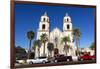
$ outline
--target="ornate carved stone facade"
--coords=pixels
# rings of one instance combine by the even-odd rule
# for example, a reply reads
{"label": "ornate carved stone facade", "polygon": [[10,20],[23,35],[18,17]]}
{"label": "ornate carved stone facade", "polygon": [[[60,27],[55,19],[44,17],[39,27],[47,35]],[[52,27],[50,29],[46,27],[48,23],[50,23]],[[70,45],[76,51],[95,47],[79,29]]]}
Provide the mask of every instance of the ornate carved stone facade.
{"label": "ornate carved stone facade", "polygon": [[[68,55],[75,56],[75,49],[73,39],[72,29],[73,31],[72,22],[70,17],[66,12],[66,14],[63,19],[62,21],[63,25],[62,29],[63,27],[63,31],[62,32],[59,28],[55,27],[51,32],[50,29],[50,21],[49,17],[46,12],[45,12],[43,16],[41,16],[41,17],[38,30],[37,33],[37,39],[40,39],[40,36],[45,33],[46,34],[47,34],[49,40],[48,41],[47,43],[46,41],[45,51],[47,56],[48,56],[48,52],[47,45],[48,42],[52,42],[54,44],[54,48],[55,48],[57,43],[57,48],[59,49],[59,53],[62,54],[66,55],[65,54],[65,51],[63,50],[64,48],[64,43],[61,43],[61,39],[66,36],[69,36],[71,41],[72,42],[67,43],[70,45],[71,49],[69,49],[68,54]],[[41,46],[40,51],[40,56],[43,56],[43,46]],[[37,55],[37,51],[36,49],[36,53]],[[38,55],[35,56],[38,57]],[[56,38],[56,43],[55,41]]]}

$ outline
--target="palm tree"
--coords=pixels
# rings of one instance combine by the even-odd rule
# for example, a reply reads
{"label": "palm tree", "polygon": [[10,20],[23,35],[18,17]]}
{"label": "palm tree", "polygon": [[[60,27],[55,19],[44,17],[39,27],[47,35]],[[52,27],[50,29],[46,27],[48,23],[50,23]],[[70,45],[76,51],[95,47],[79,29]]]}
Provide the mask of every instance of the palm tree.
{"label": "palm tree", "polygon": [[32,49],[34,50],[34,54],[37,54],[35,53],[36,51],[36,45],[34,41],[33,44]]}
{"label": "palm tree", "polygon": [[77,28],[73,30],[74,39],[76,40],[76,44],[77,50],[76,51],[78,57],[79,55],[79,45],[81,33],[79,29]]}
{"label": "palm tree", "polygon": [[31,43],[35,35],[36,34],[32,31],[28,31],[27,33],[27,37],[29,40],[29,47],[28,54],[28,58],[29,60],[31,49]]}
{"label": "palm tree", "polygon": [[69,53],[69,49],[73,49],[72,48],[70,45],[66,44],[65,46],[64,44],[64,49],[62,49],[66,52],[66,56],[68,51]]}
{"label": "palm tree", "polygon": [[[37,46],[38,48],[38,57],[40,57],[40,53],[41,41],[40,40],[36,40],[35,42],[34,40],[34,47],[33,45],[34,52]],[[34,48],[35,48],[35,49],[34,49]]]}
{"label": "palm tree", "polygon": [[48,40],[47,34],[42,34],[40,37],[40,39],[44,45],[43,56],[45,56],[45,45]]}
{"label": "palm tree", "polygon": [[66,36],[62,38],[61,42],[63,43],[64,42],[65,43],[64,48],[64,49],[66,53],[67,56],[67,53],[70,47],[67,43],[68,42],[70,42],[70,38],[67,36]]}
{"label": "palm tree", "polygon": [[92,50],[96,49],[95,48],[94,42],[90,45],[90,49]]}
{"label": "palm tree", "polygon": [[54,49],[54,44],[52,43],[48,43],[47,48],[50,53],[50,56],[52,56],[52,52]]}

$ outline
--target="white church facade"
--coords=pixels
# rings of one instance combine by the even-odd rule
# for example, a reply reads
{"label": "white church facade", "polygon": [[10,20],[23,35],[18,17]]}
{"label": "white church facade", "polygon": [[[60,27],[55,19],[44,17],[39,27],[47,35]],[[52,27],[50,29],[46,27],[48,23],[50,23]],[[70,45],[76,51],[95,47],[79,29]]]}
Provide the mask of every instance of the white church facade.
{"label": "white church facade", "polygon": [[[39,23],[39,27],[37,31],[37,40],[40,39],[40,36],[45,33],[46,35],[47,33],[48,41],[48,42],[46,42],[45,51],[45,52],[48,57],[48,53],[47,44],[49,41],[50,42],[54,44],[54,48],[58,47],[57,48],[59,49],[59,53],[62,54],[66,55],[65,54],[65,51],[63,50],[64,48],[64,43],[61,43],[61,39],[66,36],[68,36],[70,38],[70,42],[68,43],[71,48],[71,50],[70,48],[67,55],[71,56],[75,56],[75,46],[73,40],[73,33],[72,35],[73,31],[71,30],[73,30],[71,18],[68,14],[65,15],[62,21],[63,25],[62,29],[63,27],[63,31],[62,32],[59,28],[55,27],[51,32],[50,29],[50,25],[51,27],[50,22],[50,21],[49,17],[45,11],[44,15],[42,15]],[[41,46],[40,51],[40,56],[43,56],[43,46]],[[38,54],[37,53],[38,53],[36,49],[36,58],[37,56],[38,58]],[[55,39],[57,39],[57,41],[55,44]],[[57,47],[56,45],[57,43]]]}

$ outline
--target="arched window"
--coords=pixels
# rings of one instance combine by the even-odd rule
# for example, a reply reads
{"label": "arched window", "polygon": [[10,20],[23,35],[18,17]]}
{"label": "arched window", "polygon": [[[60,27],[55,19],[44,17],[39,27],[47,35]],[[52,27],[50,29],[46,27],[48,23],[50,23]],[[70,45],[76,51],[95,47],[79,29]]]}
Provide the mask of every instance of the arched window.
{"label": "arched window", "polygon": [[43,19],[44,23],[46,19],[44,17]]}
{"label": "arched window", "polygon": [[70,29],[70,25],[68,23],[67,28],[68,29]]}
{"label": "arched window", "polygon": [[67,17],[67,22],[69,22],[69,19]]}
{"label": "arched window", "polygon": [[45,29],[45,24],[43,24],[42,27],[42,29]]}

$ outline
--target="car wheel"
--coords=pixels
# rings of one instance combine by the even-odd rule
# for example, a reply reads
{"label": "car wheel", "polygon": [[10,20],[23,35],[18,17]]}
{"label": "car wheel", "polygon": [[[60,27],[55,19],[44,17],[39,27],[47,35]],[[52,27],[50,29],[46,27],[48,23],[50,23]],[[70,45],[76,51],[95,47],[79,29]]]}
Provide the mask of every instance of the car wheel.
{"label": "car wheel", "polygon": [[54,63],[54,61],[49,62],[52,63]]}
{"label": "car wheel", "polygon": [[83,59],[79,59],[82,61],[83,61]]}
{"label": "car wheel", "polygon": [[90,59],[93,60],[95,60],[95,58]]}
{"label": "car wheel", "polygon": [[78,61],[81,61],[80,57],[79,59],[78,57]]}
{"label": "car wheel", "polygon": [[30,60],[29,64],[33,64],[32,60],[31,62]]}
{"label": "car wheel", "polygon": [[42,63],[44,63],[45,65],[46,61],[44,59]]}
{"label": "car wheel", "polygon": [[67,61],[70,61],[68,58]]}

